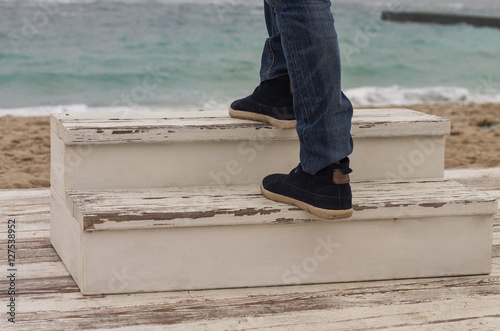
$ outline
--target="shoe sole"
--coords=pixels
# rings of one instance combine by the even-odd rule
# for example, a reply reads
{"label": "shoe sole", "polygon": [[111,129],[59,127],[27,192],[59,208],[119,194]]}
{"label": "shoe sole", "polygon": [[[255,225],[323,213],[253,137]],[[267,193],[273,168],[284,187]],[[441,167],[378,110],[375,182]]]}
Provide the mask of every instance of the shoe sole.
{"label": "shoe sole", "polygon": [[246,111],[240,111],[229,108],[229,115],[234,118],[250,120],[256,121],[263,122],[273,125],[275,127],[282,129],[295,129],[296,125],[296,120],[279,120],[267,115],[259,114]]}
{"label": "shoe sole", "polygon": [[269,199],[274,201],[279,202],[290,204],[295,206],[306,211],[315,216],[325,219],[330,220],[334,220],[343,219],[351,217],[353,213],[353,209],[343,210],[331,210],[315,207],[299,200],[294,199],[286,196],[274,193],[267,190],[261,185],[261,191],[264,196]]}

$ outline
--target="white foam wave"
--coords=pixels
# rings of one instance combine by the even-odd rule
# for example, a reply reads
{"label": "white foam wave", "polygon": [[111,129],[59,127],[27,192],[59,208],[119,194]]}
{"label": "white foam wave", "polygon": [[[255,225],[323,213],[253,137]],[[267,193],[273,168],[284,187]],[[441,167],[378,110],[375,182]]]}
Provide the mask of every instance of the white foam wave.
{"label": "white foam wave", "polygon": [[[47,116],[53,113],[70,113],[98,111],[106,111],[114,109],[112,108],[91,108],[86,105],[82,104],[75,104],[73,105],[68,105],[46,106],[25,107],[21,108],[0,108],[0,117],[9,115],[13,116],[22,117],[43,116]],[[114,111],[119,111],[121,110],[118,106]]]}
{"label": "white foam wave", "polygon": [[114,113],[125,113],[131,111],[150,111],[173,112],[218,111],[226,109],[231,102],[221,103],[211,100],[201,106],[195,105],[167,106],[155,107],[140,106],[131,108],[127,107],[90,107],[84,104],[83,104],[48,106],[41,106],[17,108],[0,108],[0,117],[7,116],[25,117],[44,116],[48,116],[53,113],[80,113],[91,112]]}
{"label": "white foam wave", "polygon": [[[500,90],[496,91],[489,91],[483,94],[471,92],[470,90],[460,87],[437,87],[415,88],[406,88],[398,86],[392,86],[388,87],[364,87],[349,89],[344,91],[356,108],[370,106],[382,106],[395,105],[400,106],[429,103],[446,103],[450,102],[457,103],[500,103]],[[221,101],[209,100],[202,104],[167,105],[165,106],[141,106],[132,108],[124,107],[90,107],[84,104],[27,107],[21,108],[0,108],[0,117],[9,115],[19,117],[48,116],[52,113],[71,113],[92,112],[115,113],[124,113],[130,111],[155,111],[170,112],[217,111],[226,110],[230,104],[232,100]]]}
{"label": "white foam wave", "polygon": [[410,105],[428,103],[445,103],[449,102],[464,103],[486,103],[491,102],[496,103],[500,103],[500,91],[489,91],[486,93],[473,92],[465,88],[459,87],[444,87],[406,88],[394,85],[387,87],[364,87],[349,89],[344,92],[348,96],[355,107],[369,106],[406,105]]}
{"label": "white foam wave", "polygon": [[[231,6],[241,5],[245,5],[248,3],[261,3],[261,0],[149,0],[148,2],[156,3],[171,4],[184,4],[188,3],[199,4],[209,4]],[[61,4],[89,4],[103,2],[102,0],[47,0],[50,2]],[[107,0],[104,2],[113,3],[144,3],[144,0]],[[40,2],[40,0],[0,0],[0,3],[12,3],[17,2],[32,3],[36,4]]]}

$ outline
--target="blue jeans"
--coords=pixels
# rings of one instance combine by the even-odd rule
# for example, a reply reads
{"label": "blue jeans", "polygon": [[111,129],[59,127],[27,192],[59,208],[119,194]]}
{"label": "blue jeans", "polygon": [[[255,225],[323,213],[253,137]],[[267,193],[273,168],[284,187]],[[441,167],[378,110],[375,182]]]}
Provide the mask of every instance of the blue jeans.
{"label": "blue jeans", "polygon": [[289,74],[293,92],[294,113],[297,120],[297,131],[300,143],[300,160],[303,170],[313,175],[322,169],[350,155],[353,149],[353,144],[350,132],[353,109],[351,103],[341,90],[341,69],[339,47],[329,0],[264,0],[265,17],[269,35],[263,51],[260,74],[262,81]]}

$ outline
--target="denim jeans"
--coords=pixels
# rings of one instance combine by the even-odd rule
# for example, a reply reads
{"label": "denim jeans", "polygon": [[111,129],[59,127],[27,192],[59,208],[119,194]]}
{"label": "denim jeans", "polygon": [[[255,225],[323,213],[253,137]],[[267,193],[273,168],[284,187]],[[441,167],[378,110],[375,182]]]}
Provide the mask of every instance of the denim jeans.
{"label": "denim jeans", "polygon": [[300,160],[303,170],[313,175],[325,167],[350,155],[353,149],[353,144],[350,132],[353,109],[351,103],[341,90],[341,69],[339,47],[329,0],[264,0],[265,17],[269,35],[263,51],[260,74],[262,81],[288,74],[292,85],[294,110],[297,121],[297,131],[300,143]]}

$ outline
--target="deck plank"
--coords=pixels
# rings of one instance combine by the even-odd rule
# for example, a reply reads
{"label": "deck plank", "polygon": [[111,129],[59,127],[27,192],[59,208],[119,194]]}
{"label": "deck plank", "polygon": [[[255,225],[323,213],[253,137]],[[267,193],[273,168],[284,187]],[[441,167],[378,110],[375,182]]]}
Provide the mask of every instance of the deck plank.
{"label": "deck plank", "polygon": [[[313,220],[322,221],[298,209],[285,204],[278,204],[263,197],[257,185],[234,185],[225,187],[203,187],[148,189],[77,190],[68,192],[74,215],[85,231],[123,229],[133,229],[175,227],[193,227],[204,226],[258,224],[263,223],[301,223]],[[356,212],[348,221],[375,219],[434,216],[494,214],[496,206],[493,198],[480,191],[467,189],[462,185],[455,182],[439,180],[418,180],[406,182],[393,181],[353,183],[352,188],[355,193],[352,206]],[[169,206],[167,211],[164,206]]]}
{"label": "deck plank", "polygon": [[471,169],[465,169],[447,170],[445,173],[445,179],[455,180],[467,186],[482,190],[495,191],[494,196],[498,196],[500,193],[500,167],[496,168],[482,169],[469,170]]}
{"label": "deck plank", "polygon": [[[151,112],[128,112],[119,114],[82,113],[72,114],[52,114],[51,119],[51,129],[68,145],[89,144],[142,143],[154,143],[178,141],[205,141],[240,140],[242,136],[247,140],[272,139],[286,140],[291,139],[298,139],[295,130],[281,130],[274,128],[268,124],[230,118],[226,112],[197,112],[187,113]],[[352,137],[384,137],[428,135],[432,136],[449,134],[450,128],[450,121],[436,116],[405,109],[355,109],[352,124]]]}
{"label": "deck plank", "polygon": [[[85,329],[160,330],[168,329],[175,330],[232,330],[255,329],[292,330],[361,330],[389,328],[406,330],[423,327],[427,330],[462,330],[471,329],[492,330],[500,328],[500,215],[496,214],[494,223],[492,271],[490,275],[329,284],[197,291],[188,291],[123,295],[83,296],[55,252],[51,247],[48,235],[49,219],[49,190],[0,190],[1,220],[3,231],[8,217],[15,217],[24,236],[19,242],[18,271],[19,277],[17,281],[19,306],[17,316],[16,330],[46,329],[51,330]],[[8,280],[1,277],[0,288],[6,288]],[[8,325],[5,316],[0,322],[0,330]],[[0,246],[5,244],[5,230],[0,238]],[[7,299],[2,292],[2,301]]]}

